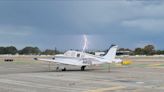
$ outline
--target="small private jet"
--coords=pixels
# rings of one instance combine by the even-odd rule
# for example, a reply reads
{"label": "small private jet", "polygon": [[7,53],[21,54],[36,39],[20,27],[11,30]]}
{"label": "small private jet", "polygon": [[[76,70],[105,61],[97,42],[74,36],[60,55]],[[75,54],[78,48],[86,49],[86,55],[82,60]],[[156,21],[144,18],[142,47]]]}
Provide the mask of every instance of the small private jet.
{"label": "small private jet", "polygon": [[[62,64],[63,65],[72,65],[81,67],[81,70],[84,71],[86,66],[99,65],[99,64],[112,63],[121,63],[122,61],[121,59],[117,59],[115,58],[117,49],[119,47],[116,45],[111,45],[111,46],[108,51],[106,55],[102,56],[97,56],[83,52],[79,51],[70,50],[66,52],[63,54],[55,55],[55,57],[51,59],[35,58],[33,59],[37,60],[50,62],[54,62],[58,64],[58,65]],[[61,69],[63,70],[61,71],[66,71],[66,67],[62,67],[64,68],[60,68]],[[56,69],[59,70],[59,65]]]}

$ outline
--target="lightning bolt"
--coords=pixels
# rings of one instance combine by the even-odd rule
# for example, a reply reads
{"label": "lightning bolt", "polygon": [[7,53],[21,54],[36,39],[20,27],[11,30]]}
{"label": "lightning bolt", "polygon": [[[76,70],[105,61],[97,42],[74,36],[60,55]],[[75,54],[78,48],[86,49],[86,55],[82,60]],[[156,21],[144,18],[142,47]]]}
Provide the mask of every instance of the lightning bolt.
{"label": "lightning bolt", "polygon": [[83,52],[86,50],[88,44],[88,40],[86,35],[85,34],[83,35],[84,41]]}

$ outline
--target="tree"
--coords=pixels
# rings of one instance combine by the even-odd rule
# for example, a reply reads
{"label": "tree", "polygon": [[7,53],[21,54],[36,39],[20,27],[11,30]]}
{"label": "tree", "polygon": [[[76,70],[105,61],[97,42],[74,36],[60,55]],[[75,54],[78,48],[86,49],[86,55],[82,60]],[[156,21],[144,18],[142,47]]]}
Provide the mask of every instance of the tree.
{"label": "tree", "polygon": [[134,54],[137,55],[143,55],[144,54],[144,50],[141,48],[137,48],[134,50]]}
{"label": "tree", "polygon": [[61,52],[55,48],[55,50],[50,49],[46,49],[46,50],[41,53],[45,55],[50,55],[61,54],[63,52]]}
{"label": "tree", "polygon": [[46,50],[42,52],[42,54],[47,55],[55,55],[55,53],[56,55],[55,50],[46,49]]}
{"label": "tree", "polygon": [[19,54],[32,55],[30,54],[35,55],[40,54],[41,51],[40,50],[38,47],[27,47],[23,48],[23,49],[19,51]]}
{"label": "tree", "polygon": [[144,54],[148,55],[152,55],[155,54],[155,47],[152,45],[148,45],[144,47]]}
{"label": "tree", "polygon": [[0,54],[5,54],[5,47],[0,47]]}
{"label": "tree", "polygon": [[5,53],[3,54],[12,54],[13,55],[17,53],[17,51],[16,47],[12,46],[7,47],[5,49]]}
{"label": "tree", "polygon": [[119,48],[118,51],[133,51],[127,48]]}
{"label": "tree", "polygon": [[13,46],[8,46],[10,47],[0,47],[0,54],[12,54],[13,55],[17,53],[17,48]]}
{"label": "tree", "polygon": [[160,55],[164,55],[164,50],[158,50],[157,49],[156,54]]}
{"label": "tree", "polygon": [[56,47],[55,50],[55,54],[59,54],[64,53],[58,50],[57,49]]}
{"label": "tree", "polygon": [[156,50],[155,52],[155,47],[152,45],[147,45],[143,48],[137,48],[134,50],[134,54],[137,55],[151,55],[155,54]]}

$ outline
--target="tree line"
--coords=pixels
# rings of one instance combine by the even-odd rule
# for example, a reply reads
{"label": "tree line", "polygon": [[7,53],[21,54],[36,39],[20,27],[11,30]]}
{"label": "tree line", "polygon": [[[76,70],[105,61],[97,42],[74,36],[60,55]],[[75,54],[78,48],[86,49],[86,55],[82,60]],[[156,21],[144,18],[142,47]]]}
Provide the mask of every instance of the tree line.
{"label": "tree line", "polygon": [[14,54],[27,55],[42,55],[40,54],[45,55],[53,55],[61,53],[60,51],[59,53],[59,51],[55,49],[56,50],[49,49],[45,49],[47,50],[42,51],[37,47],[29,47],[31,46],[27,47],[23,48],[24,49],[19,50],[15,47],[13,46],[10,46],[6,47],[0,47],[0,54],[9,54],[16,55]]}
{"label": "tree line", "polygon": [[[0,47],[0,54],[9,54],[16,55],[14,54],[27,55],[53,55],[61,53],[63,53],[55,48],[54,50],[50,49],[45,49],[47,50],[42,51],[37,47],[32,47],[28,46],[20,50],[19,51],[16,47],[12,46],[7,46],[9,47]],[[141,48],[136,48],[133,50],[122,48],[121,48],[117,51],[130,51],[130,55],[155,55],[153,54],[159,55],[164,54],[164,50],[155,50],[155,47],[152,45],[146,45],[145,47]]]}
{"label": "tree line", "polygon": [[131,52],[130,55],[156,55],[154,54],[159,55],[160,55],[164,54],[164,50],[156,50],[154,45],[147,45],[142,48],[136,48],[133,50],[121,48],[118,50],[125,51],[130,51]]}

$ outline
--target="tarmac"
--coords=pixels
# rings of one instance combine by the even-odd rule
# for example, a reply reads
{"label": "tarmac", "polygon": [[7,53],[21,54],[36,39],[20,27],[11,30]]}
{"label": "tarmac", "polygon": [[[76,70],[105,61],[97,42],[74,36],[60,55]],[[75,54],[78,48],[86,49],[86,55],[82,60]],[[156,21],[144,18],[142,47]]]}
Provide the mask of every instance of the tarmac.
{"label": "tarmac", "polygon": [[164,58],[162,57],[128,57],[134,62],[130,65],[111,64],[110,67],[110,71],[109,69],[109,65],[107,64],[102,65],[98,66],[89,67],[84,71],[80,71],[80,67],[69,66],[67,67],[67,71],[56,71],[55,68],[57,67],[55,63],[50,63],[50,68],[48,62],[36,61],[33,60],[33,56],[25,57],[11,57],[15,59],[14,60],[13,62],[5,62],[3,61],[4,57],[2,55],[0,58],[0,92],[149,92],[164,92]]}

